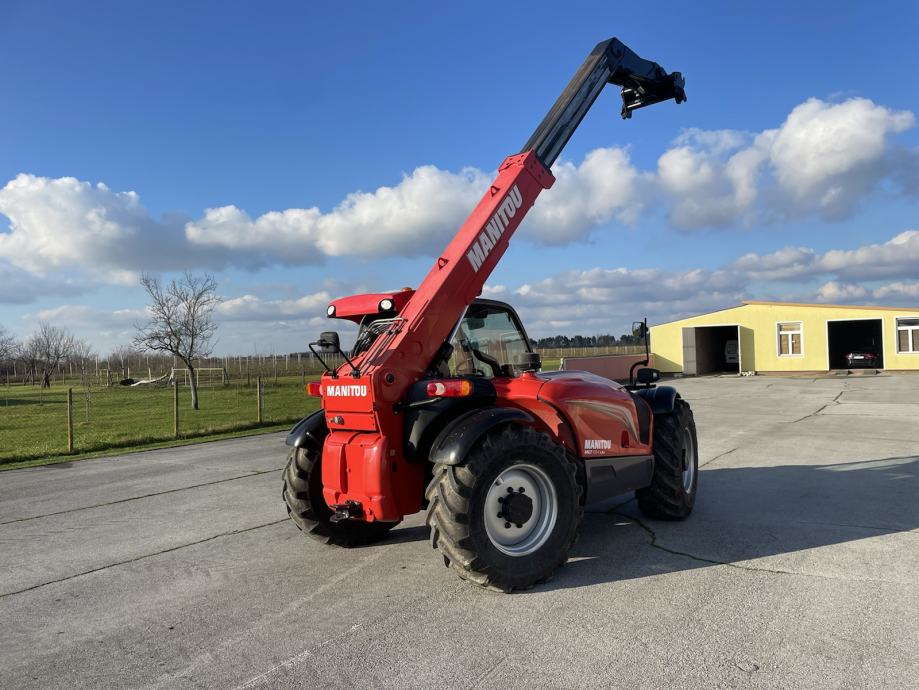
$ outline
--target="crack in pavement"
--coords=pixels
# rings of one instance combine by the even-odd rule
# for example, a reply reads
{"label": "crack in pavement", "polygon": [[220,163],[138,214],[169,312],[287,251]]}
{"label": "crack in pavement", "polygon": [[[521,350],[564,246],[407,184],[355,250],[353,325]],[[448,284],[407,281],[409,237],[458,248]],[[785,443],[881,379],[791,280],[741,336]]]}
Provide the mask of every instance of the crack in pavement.
{"label": "crack in pavement", "polygon": [[789,423],[790,424],[795,424],[815,416],[819,414],[828,407],[834,404],[838,404],[839,399],[847,390],[847,382],[843,382],[843,389],[831,400],[813,412]]}
{"label": "crack in pavement", "polygon": [[743,571],[779,575],[787,575],[834,581],[887,583],[891,581],[870,578],[851,578],[813,573],[806,573],[784,570],[749,566],[731,562],[701,557],[690,553],[669,548],[657,543],[657,536],[654,530],[639,519],[633,516],[610,511],[609,515],[615,515],[633,522],[651,537],[649,546],[673,555],[684,557],[694,561],[711,565],[721,565]]}
{"label": "crack in pavement", "polygon": [[179,492],[191,489],[214,485],[226,482],[258,476],[269,473],[279,472],[284,468],[277,468],[268,470],[252,471],[248,474],[197,484],[141,495],[93,505],[53,512],[45,514],[0,522],[0,526],[28,521],[71,513],[103,507],[111,506],[132,501]]}
{"label": "crack in pavement", "polygon": [[739,450],[739,446],[722,453],[699,465],[700,468],[707,466],[736,451]]}
{"label": "crack in pavement", "polygon": [[165,554],[218,539],[224,537],[237,535],[286,522],[290,519],[286,517],[282,519],[242,529],[222,533],[184,544],[179,545],[148,554],[143,555],[94,568],[71,575],[30,586],[23,589],[4,593],[0,593],[0,599],[38,589],[48,585],[59,583],[119,566],[133,563],[153,557]]}

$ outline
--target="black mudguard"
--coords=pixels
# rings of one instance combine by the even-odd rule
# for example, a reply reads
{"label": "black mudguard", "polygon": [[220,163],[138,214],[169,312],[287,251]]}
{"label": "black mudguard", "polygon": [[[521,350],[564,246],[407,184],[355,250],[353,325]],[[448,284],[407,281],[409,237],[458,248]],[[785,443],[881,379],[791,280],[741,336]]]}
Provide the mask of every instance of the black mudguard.
{"label": "black mudguard", "polygon": [[286,439],[286,445],[296,448],[308,447],[317,448],[321,448],[328,431],[323,410],[319,410],[299,421],[291,430]]}
{"label": "black mudguard", "polygon": [[529,414],[521,410],[509,408],[493,407],[471,411],[459,416],[444,428],[432,445],[429,455],[430,462],[438,464],[451,465],[459,465],[477,441],[488,431],[500,425],[511,423],[531,424],[536,420]]}
{"label": "black mudguard", "polygon": [[650,405],[653,414],[664,414],[674,412],[675,400],[679,397],[679,393],[674,388],[667,386],[659,386],[652,388],[640,388],[634,391],[634,395],[641,397]]}

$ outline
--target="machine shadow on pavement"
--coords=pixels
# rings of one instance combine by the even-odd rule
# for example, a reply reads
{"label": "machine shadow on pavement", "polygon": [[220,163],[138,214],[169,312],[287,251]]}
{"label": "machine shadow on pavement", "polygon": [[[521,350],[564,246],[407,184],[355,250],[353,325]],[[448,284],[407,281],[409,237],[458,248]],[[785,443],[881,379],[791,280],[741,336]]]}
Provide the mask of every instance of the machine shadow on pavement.
{"label": "machine shadow on pavement", "polygon": [[[727,565],[919,529],[919,456],[910,456],[821,465],[787,465],[767,467],[716,468],[702,470],[695,512],[684,522],[661,522],[642,518],[633,500],[607,512],[589,511],[581,525],[581,537],[565,567],[541,589],[574,588],[605,582],[638,578],[722,564]],[[635,541],[635,528],[641,529],[640,542]]]}
{"label": "machine shadow on pavement", "polygon": [[[699,496],[694,512],[686,522],[662,522],[643,518],[628,496],[587,508],[570,560],[550,581],[536,587],[535,591],[588,586],[723,564],[731,564],[919,529],[919,455],[820,465],[793,465],[705,469],[701,472]],[[429,529],[423,525],[396,529],[390,538],[366,549],[427,540]]]}

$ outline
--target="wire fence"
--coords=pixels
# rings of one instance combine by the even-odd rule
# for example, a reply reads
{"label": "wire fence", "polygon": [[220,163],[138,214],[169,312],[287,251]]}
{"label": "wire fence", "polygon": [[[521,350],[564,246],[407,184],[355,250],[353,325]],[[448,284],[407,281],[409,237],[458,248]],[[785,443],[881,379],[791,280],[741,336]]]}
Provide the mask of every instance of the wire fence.
{"label": "wire fence", "polygon": [[[190,374],[181,364],[162,357],[132,362],[122,368],[107,366],[74,368],[63,364],[51,378],[51,388],[42,388],[40,377],[10,370],[0,375],[0,464],[52,456],[140,446],[165,441],[292,424],[319,407],[319,400],[305,396],[305,383],[316,380],[324,369],[314,356],[290,355],[210,358],[197,361],[199,410],[191,410]],[[558,369],[560,358],[593,355],[633,354],[644,351],[639,345],[584,348],[540,348],[544,370]],[[334,367],[342,363],[341,356],[329,356],[325,360]]]}
{"label": "wire fence", "polygon": [[319,399],[307,397],[302,383],[317,377],[304,375],[263,379],[257,376],[247,385],[244,379],[217,385],[203,385],[198,388],[199,410],[192,410],[190,389],[184,385],[142,386],[98,385],[86,378],[84,385],[67,385],[57,381],[49,390],[33,385],[0,385],[0,464],[44,457],[143,445],[263,427],[290,425],[319,407]]}
{"label": "wire fence", "polygon": [[[136,353],[123,361],[117,361],[112,358],[80,362],[62,362],[56,366],[49,378],[58,385],[86,386],[87,382],[96,387],[117,385],[126,380],[140,381],[175,375],[182,385],[189,385],[186,365],[176,358]],[[302,378],[321,374],[324,370],[322,363],[311,353],[292,353],[283,355],[254,355],[199,358],[195,362],[200,386],[245,382],[248,387],[259,375],[265,381],[298,376]],[[638,354],[644,351],[642,345],[612,345],[608,346],[580,347],[536,348],[543,361],[551,362],[566,357]],[[0,364],[0,385],[32,385],[40,382],[43,371],[40,365],[30,367],[21,362],[9,361]],[[340,354],[322,354],[323,360],[334,368],[340,366],[344,361]]]}

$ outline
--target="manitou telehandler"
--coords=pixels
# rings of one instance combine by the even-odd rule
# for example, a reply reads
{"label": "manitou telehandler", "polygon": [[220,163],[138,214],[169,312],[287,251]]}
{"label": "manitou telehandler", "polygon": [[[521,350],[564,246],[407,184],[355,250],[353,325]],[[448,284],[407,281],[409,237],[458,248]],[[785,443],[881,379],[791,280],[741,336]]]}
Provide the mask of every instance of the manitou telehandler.
{"label": "manitou telehandler", "polygon": [[505,591],[527,588],[550,577],[566,560],[586,504],[635,490],[641,512],[658,519],[684,519],[693,508],[697,483],[697,443],[692,411],[673,388],[653,386],[659,372],[644,367],[628,387],[583,371],[541,372],[541,362],[512,306],[477,297],[539,193],[555,182],[550,168],[606,83],[621,85],[623,119],[639,108],[670,99],[685,101],[683,77],[641,58],[614,37],[595,46],[521,152],[506,159],[489,189],[416,290],[349,296],[330,303],[327,315],[359,324],[356,344],[346,355],[335,332],[324,333],[310,347],[320,357],[334,352],[344,363],[328,370],[307,391],[321,397],[322,409],[298,423],[286,439],[291,448],[282,491],[290,516],[301,530],[328,543],[350,547],[380,539],[404,517],[425,508],[432,544],[459,575],[482,586]]}

